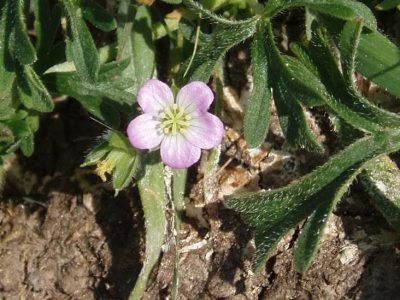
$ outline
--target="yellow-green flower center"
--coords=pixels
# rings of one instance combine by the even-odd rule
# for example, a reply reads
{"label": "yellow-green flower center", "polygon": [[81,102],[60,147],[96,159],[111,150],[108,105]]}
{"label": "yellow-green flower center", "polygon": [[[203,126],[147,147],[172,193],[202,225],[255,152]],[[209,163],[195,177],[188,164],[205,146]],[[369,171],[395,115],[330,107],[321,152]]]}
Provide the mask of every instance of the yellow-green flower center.
{"label": "yellow-green flower center", "polygon": [[172,134],[174,135],[179,132],[183,132],[189,125],[192,118],[181,108],[176,104],[172,104],[174,105],[168,107],[163,111],[159,114],[161,125],[160,125],[165,134]]}

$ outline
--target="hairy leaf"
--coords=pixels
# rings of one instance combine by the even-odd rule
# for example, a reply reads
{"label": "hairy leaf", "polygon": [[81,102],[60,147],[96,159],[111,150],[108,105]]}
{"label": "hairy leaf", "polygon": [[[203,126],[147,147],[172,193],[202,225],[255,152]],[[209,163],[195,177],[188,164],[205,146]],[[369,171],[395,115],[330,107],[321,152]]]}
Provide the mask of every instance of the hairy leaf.
{"label": "hairy leaf", "polygon": [[192,11],[196,13],[200,14],[204,17],[210,19],[211,21],[221,25],[234,25],[245,24],[249,24],[249,22],[256,21],[259,17],[255,17],[251,19],[241,20],[231,20],[217,15],[211,11],[202,6],[199,2],[192,0],[182,0],[186,7],[187,7]]}
{"label": "hairy leaf", "polygon": [[78,74],[82,80],[89,82],[94,82],[96,81],[99,69],[99,59],[96,47],[92,37],[83,19],[82,10],[79,6],[77,0],[65,0],[64,5],[67,11],[70,36],[70,40],[67,40],[67,44]]}
{"label": "hairy leaf", "polygon": [[184,65],[182,69],[183,73],[190,64],[190,67],[187,74],[182,74],[183,81],[186,82],[197,80],[207,82],[217,61],[222,58],[229,49],[250,37],[255,33],[257,20],[255,19],[251,19],[238,24],[226,25],[218,25],[216,29],[209,35],[205,35],[203,40],[200,40],[198,47],[193,60],[188,60]]}
{"label": "hairy leaf", "polygon": [[31,66],[26,65],[19,68],[17,74],[18,92],[19,98],[26,108],[34,110],[41,112],[49,112],[53,110],[54,104],[52,98],[40,79]]}
{"label": "hairy leaf", "polygon": [[317,68],[319,77],[331,96],[326,99],[326,104],[330,109],[347,122],[356,128],[364,131],[375,132],[379,131],[386,127],[396,127],[400,126],[400,117],[397,115],[379,108],[361,96],[360,93],[353,88],[343,88],[348,85],[340,71],[330,47],[330,42],[321,29],[315,26],[313,32],[313,37],[308,46],[309,52],[314,64]]}
{"label": "hairy leaf", "polygon": [[10,20],[9,9],[10,4],[8,3],[11,1],[1,1],[0,4],[0,107],[5,106],[5,103],[11,103],[11,90],[13,81],[15,77],[13,56],[10,47],[12,28],[12,24]]}
{"label": "hairy leaf", "polygon": [[140,299],[147,286],[147,283],[152,270],[158,260],[164,240],[167,221],[166,222],[165,210],[167,199],[164,185],[163,164],[157,161],[155,153],[154,152],[145,158],[145,170],[144,175],[138,182],[139,191],[145,219],[146,235],[146,243],[144,264],[136,282],[135,286],[129,298],[133,300]]}
{"label": "hairy leaf", "polygon": [[293,147],[305,148],[311,151],[323,152],[323,148],[318,142],[308,126],[302,107],[299,102],[300,101],[309,105],[320,104],[326,93],[325,88],[311,72],[295,59],[291,57],[281,55],[274,42],[271,23],[269,25],[267,43],[268,47],[269,71],[270,84],[273,90],[274,101],[278,112],[280,124],[288,143]]}
{"label": "hairy leaf", "polygon": [[246,105],[246,111],[244,119],[244,135],[250,149],[251,148],[256,148],[264,142],[269,127],[271,102],[271,92],[268,84],[267,55],[264,37],[266,33],[265,26],[261,21],[257,27],[257,31],[253,41],[251,53],[252,63],[253,85],[253,89],[252,94]]}
{"label": "hairy leaf", "polygon": [[146,80],[154,77],[155,73],[155,59],[154,44],[152,34],[152,21],[149,8],[142,6],[138,7],[135,12],[129,1],[121,1],[119,8],[119,16],[121,16],[118,20],[118,49],[119,47],[118,59],[130,59],[130,63],[126,69],[122,73],[124,77],[131,79],[134,84],[129,89],[129,91],[136,94],[138,88],[143,85]]}
{"label": "hairy leaf", "polygon": [[400,171],[396,164],[388,156],[384,156],[377,159],[368,164],[363,175],[362,173],[361,180],[367,191],[372,198],[372,202],[375,206],[383,215],[391,226],[400,232]]}
{"label": "hairy leaf", "polygon": [[355,19],[346,23],[342,31],[340,40],[339,47],[341,51],[341,61],[342,71],[344,75],[347,85],[351,87],[354,86],[354,82],[353,77],[355,70],[355,66],[358,48],[363,25],[361,20]]}
{"label": "hairy leaf", "polygon": [[[48,0],[32,0],[32,6],[33,12],[35,16],[34,27],[36,35],[36,43],[35,45],[39,60],[46,59],[46,55],[48,55],[53,45],[56,35],[57,30],[60,24],[61,18],[61,9],[60,5],[55,5],[52,10]],[[35,67],[36,70],[36,64]]]}
{"label": "hairy leaf", "polygon": [[376,31],[361,33],[356,66],[356,70],[375,83],[383,87],[389,92],[395,96],[400,97],[400,86],[398,83],[398,78],[400,78],[400,49],[382,34]]}
{"label": "hairy leaf", "polygon": [[91,23],[97,28],[105,32],[109,32],[113,30],[117,27],[116,21],[103,7],[96,3],[89,0],[79,0],[79,5],[82,9],[83,17]]}
{"label": "hairy leaf", "polygon": [[279,13],[280,11],[291,8],[304,6],[311,9],[340,19],[351,20],[356,17],[360,17],[364,19],[365,25],[371,29],[376,29],[376,21],[374,15],[366,5],[357,1],[341,0],[270,0],[266,5],[264,11],[264,15],[268,17],[272,17]]}
{"label": "hairy leaf", "polygon": [[32,64],[37,59],[35,50],[29,39],[25,23],[23,1],[8,0],[9,4],[9,22],[13,23],[9,25],[14,27],[14,42],[15,44],[13,48],[16,57],[20,63],[24,65],[28,64]]}
{"label": "hairy leaf", "polygon": [[324,199],[322,203],[318,206],[316,208],[310,216],[297,241],[296,247],[294,251],[294,259],[296,268],[300,273],[304,273],[310,265],[316,253],[327,222],[332,212],[356,176],[361,172],[361,167],[357,170],[352,169],[341,175],[334,185],[327,186],[320,192],[313,196],[310,202],[317,203]]}
{"label": "hairy leaf", "polygon": [[334,156],[326,163],[299,181],[286,187],[270,191],[266,191],[233,197],[225,201],[228,206],[242,213],[244,220],[256,228],[256,239],[257,250],[254,261],[256,268],[260,267],[270,254],[273,248],[283,235],[303,219],[311,214],[324,200],[326,195],[340,195],[339,190],[350,182],[351,178],[357,174],[361,168],[367,161],[385,153],[396,151],[400,148],[400,140],[398,129],[388,132],[383,132],[374,136],[365,137],[355,142]]}

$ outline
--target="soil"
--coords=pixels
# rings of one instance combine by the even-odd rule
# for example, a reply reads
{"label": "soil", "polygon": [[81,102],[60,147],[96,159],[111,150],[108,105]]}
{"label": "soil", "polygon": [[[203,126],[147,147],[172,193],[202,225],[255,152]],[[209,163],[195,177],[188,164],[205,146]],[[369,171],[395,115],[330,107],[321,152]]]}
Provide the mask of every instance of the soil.
{"label": "soil", "polygon": [[[303,275],[298,274],[293,266],[292,250],[302,224],[290,232],[279,244],[263,270],[255,274],[249,269],[254,248],[251,229],[242,222],[239,215],[225,208],[222,203],[223,197],[239,190],[251,191],[284,185],[306,173],[317,164],[321,163],[326,157],[313,157],[306,153],[289,151],[284,142],[276,116],[274,116],[266,143],[257,151],[249,151],[238,131],[243,113],[241,103],[248,93],[247,70],[234,77],[241,85],[227,79],[225,90],[225,104],[224,120],[227,127],[218,174],[211,185],[204,184],[203,163],[198,164],[191,174],[187,196],[186,212],[180,233],[179,299],[397,299],[400,291],[400,258],[399,237],[371,205],[367,196],[356,182],[339,205],[329,222],[317,255],[309,270]],[[6,181],[0,206],[0,299],[127,299],[141,268],[144,245],[144,223],[137,190],[134,185],[115,197],[110,184],[101,182],[90,169],[79,168],[84,156],[96,143],[96,138],[106,129],[91,119],[73,99],[59,102],[55,111],[43,117],[41,128],[36,138],[36,152],[30,159],[19,154],[9,159],[6,166]],[[160,265],[155,270],[144,299],[165,299],[169,288],[174,255],[166,251],[162,256]],[[240,47],[228,55],[237,64],[247,64],[247,54]],[[321,140],[329,141],[330,137],[321,134],[321,123],[310,121]],[[214,200],[212,207],[205,204],[205,197],[211,195]]]}

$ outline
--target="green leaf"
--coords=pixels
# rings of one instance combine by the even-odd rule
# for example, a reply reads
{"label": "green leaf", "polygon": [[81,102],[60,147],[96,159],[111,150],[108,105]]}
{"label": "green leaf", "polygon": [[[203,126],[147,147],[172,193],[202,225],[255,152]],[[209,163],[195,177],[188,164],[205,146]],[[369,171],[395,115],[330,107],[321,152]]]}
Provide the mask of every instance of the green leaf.
{"label": "green leaf", "polygon": [[19,98],[26,108],[35,110],[41,112],[51,112],[54,108],[54,104],[52,99],[46,88],[43,84],[39,77],[35,72],[31,66],[26,65],[19,68],[18,67],[17,74],[18,92]]}
{"label": "green leaf", "polygon": [[283,10],[291,8],[304,6],[311,9],[340,19],[351,20],[357,17],[363,18],[366,26],[374,30],[376,29],[376,21],[374,16],[370,9],[365,5],[357,1],[341,0],[333,0],[335,1],[327,0],[270,0],[266,5],[263,13],[265,16],[270,18],[276,15]]}
{"label": "green leaf", "polygon": [[330,42],[321,29],[314,26],[312,41],[308,44],[308,48],[313,64],[317,67],[318,75],[324,85],[329,92],[329,96],[326,100],[326,105],[335,113],[342,118],[348,123],[358,129],[369,132],[376,132],[381,130],[386,127],[394,128],[400,126],[400,120],[399,116],[379,108],[360,95],[360,93],[353,88],[348,86],[345,79],[340,71],[330,47]]}
{"label": "green leaf", "polygon": [[70,36],[70,40],[67,41],[69,45],[72,57],[78,74],[82,80],[92,83],[96,81],[99,69],[99,59],[96,47],[92,37],[86,25],[83,20],[82,10],[78,5],[78,0],[64,0],[64,5],[67,11]]}
{"label": "green leaf", "polygon": [[400,0],[384,0],[376,6],[376,9],[381,10],[389,10],[400,6]]}
{"label": "green leaf", "polygon": [[139,6],[136,11],[136,15],[129,1],[121,1],[119,8],[119,16],[121,16],[118,21],[118,46],[119,52],[116,57],[119,59],[130,59],[130,65],[123,71],[122,75],[127,78],[131,79],[134,83],[129,90],[132,94],[136,94],[138,88],[143,85],[145,81],[154,77],[156,71],[155,68],[155,55],[154,44],[152,34],[152,21],[149,8],[145,6]]}
{"label": "green leaf", "polygon": [[14,49],[15,55],[19,62],[24,65],[28,64],[32,64],[37,59],[35,50],[29,39],[25,23],[24,10],[24,6],[23,8],[24,1],[6,0],[10,3],[9,6],[9,13],[10,17],[9,22],[13,23],[9,26],[14,26]]}
{"label": "green leaf", "polygon": [[6,120],[11,119],[15,112],[15,108],[13,107],[12,98],[11,96],[6,96],[8,97],[0,98],[0,121],[2,120]]}
{"label": "green leaf", "polygon": [[11,35],[13,27],[13,23],[10,19],[10,1],[1,1],[0,4],[0,69],[0,103],[4,101],[8,101],[11,97],[11,90],[13,81],[15,77],[13,56],[11,52],[10,46],[11,40]]}
{"label": "green leaf", "polygon": [[91,150],[88,155],[87,155],[83,164],[81,164],[81,167],[85,167],[94,165],[99,161],[101,160],[110,152],[111,148],[108,142],[104,141]]}
{"label": "green leaf", "polygon": [[134,288],[129,297],[130,300],[140,299],[146,289],[150,274],[157,262],[161,252],[161,248],[164,242],[164,238],[167,224],[165,212],[165,209],[167,201],[167,196],[165,191],[163,169],[163,164],[159,162],[157,158],[158,154],[154,153],[148,154],[144,161],[145,169],[144,176],[138,180],[139,191],[144,214],[146,231],[146,243],[144,264],[136,282]]}
{"label": "green leaf", "polygon": [[117,78],[105,80],[110,77],[104,76],[104,80],[94,83],[90,83],[80,80],[76,72],[62,72],[58,73],[48,73],[42,78],[51,91],[71,96],[75,98],[79,98],[79,95],[96,97],[101,98],[107,98],[121,104],[128,103],[126,104],[131,104],[135,103],[136,99],[135,95],[125,90],[131,86],[132,86],[132,82],[125,78]]}
{"label": "green leaf", "polygon": [[[358,54],[356,60],[356,71],[360,73],[378,85],[382,86],[390,93],[400,98],[400,86],[396,79],[400,77],[400,49],[386,37],[382,34],[375,30],[370,30],[364,29],[361,35],[358,48]],[[332,37],[336,40],[340,35],[343,29],[344,21],[324,16],[319,18],[319,19],[327,28]],[[381,53],[385,53],[385,55],[381,55]]]}
{"label": "green leaf", "polygon": [[82,9],[83,17],[91,23],[100,30],[105,32],[109,32],[117,28],[117,24],[116,21],[103,7],[96,3],[89,0],[79,0],[79,5]]}
{"label": "green leaf", "polygon": [[32,0],[32,9],[35,16],[34,27],[36,35],[36,49],[39,59],[39,60],[44,59],[46,55],[48,55],[53,45],[56,36],[57,30],[60,24],[61,20],[61,9],[60,5],[55,5],[52,11],[48,0]]}
{"label": "green leaf", "polygon": [[20,142],[20,148],[22,152],[25,156],[29,157],[33,154],[34,150],[34,136],[32,132],[31,134],[27,136],[22,138]]}
{"label": "green leaf", "polygon": [[400,86],[398,83],[398,78],[400,78],[400,49],[381,33],[374,31],[372,32],[366,32],[361,35],[359,46],[356,66],[356,70],[375,83],[385,88],[388,92],[400,98]]}
{"label": "green leaf", "polygon": [[161,0],[164,2],[168,4],[174,4],[174,5],[182,3],[182,0]]}
{"label": "green leaf", "polygon": [[114,149],[109,153],[105,159],[107,161],[113,166],[112,177],[113,188],[117,193],[128,186],[132,181],[133,177],[138,173],[139,163],[140,159],[139,159],[138,154],[131,146],[130,149],[126,151]]}
{"label": "green leaf", "polygon": [[348,87],[349,86],[354,88],[353,77],[355,70],[355,66],[357,54],[358,47],[362,30],[363,24],[362,20],[354,19],[354,20],[346,22],[341,34],[339,46],[341,53],[341,61],[342,71]]}
{"label": "green leaf", "polygon": [[191,0],[183,0],[183,2],[188,9],[198,14],[211,20],[211,21],[221,25],[233,25],[248,24],[257,21],[258,17],[254,17],[249,19],[243,20],[231,20],[217,15],[211,11],[204,7],[198,2]]}
{"label": "green leaf", "polygon": [[400,171],[396,164],[387,156],[382,156],[368,164],[363,175],[362,173],[361,181],[364,186],[371,197],[374,205],[383,215],[391,226],[400,232]]}
{"label": "green leaf", "polygon": [[323,148],[318,142],[308,126],[302,107],[299,102],[300,101],[309,105],[316,104],[320,104],[326,93],[324,86],[318,80],[310,71],[294,58],[281,55],[274,42],[271,23],[268,23],[267,47],[269,60],[269,71],[270,85],[272,86],[274,99],[278,114],[281,127],[288,143],[293,147],[305,148],[311,151],[323,152]]}
{"label": "green leaf", "polygon": [[326,163],[299,181],[286,187],[274,190],[235,196],[224,201],[229,207],[241,212],[245,221],[255,227],[256,233],[255,238],[257,249],[253,264],[258,268],[266,261],[273,248],[284,234],[306,217],[312,214],[315,209],[321,204],[326,195],[340,195],[338,190],[348,183],[361,169],[366,162],[382,154],[397,151],[400,147],[400,138],[398,129],[387,132],[383,132],[374,136],[369,136],[358,140],[334,156]]}
{"label": "green leaf", "polygon": [[318,246],[329,218],[337,204],[348,189],[355,177],[357,175],[361,172],[361,168],[357,170],[351,169],[344,174],[342,174],[335,184],[324,188],[321,192],[318,193],[309,201],[317,203],[322,199],[325,201],[319,205],[313,212],[307,221],[297,241],[296,247],[294,251],[294,259],[297,271],[303,273],[307,270],[317,252]]}
{"label": "green leaf", "polygon": [[252,63],[253,85],[253,89],[252,94],[246,105],[246,110],[244,120],[244,135],[249,148],[256,148],[264,142],[269,127],[270,119],[271,98],[271,94],[268,82],[268,74],[267,67],[268,63],[267,58],[267,53],[264,39],[266,34],[265,26],[263,22],[259,22],[257,26],[257,31],[254,38],[251,51]]}
{"label": "green leaf", "polygon": [[[205,39],[199,41],[198,49],[190,65],[190,68],[183,79],[186,82],[197,80],[207,82],[218,60],[222,58],[229,49],[250,37],[255,33],[257,20],[255,19],[251,19],[241,23],[229,25],[218,25],[216,29],[209,35],[204,35]],[[190,60],[188,60],[182,69],[184,71],[189,66]]]}

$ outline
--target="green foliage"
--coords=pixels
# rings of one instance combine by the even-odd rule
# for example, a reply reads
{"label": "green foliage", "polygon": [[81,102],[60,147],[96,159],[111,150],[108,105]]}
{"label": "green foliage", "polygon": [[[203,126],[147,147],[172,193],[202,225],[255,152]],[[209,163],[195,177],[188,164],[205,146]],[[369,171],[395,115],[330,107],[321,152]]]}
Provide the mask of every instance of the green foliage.
{"label": "green foliage", "polygon": [[396,7],[400,8],[400,0],[385,0],[381,2],[375,7],[379,10],[388,10],[392,9]]}
{"label": "green foliage", "polygon": [[30,40],[25,23],[24,6],[27,2],[21,1],[9,1],[7,0],[0,3],[0,90],[0,124],[2,132],[2,136],[0,144],[0,157],[14,151],[19,148],[27,156],[32,155],[34,147],[34,133],[38,128],[37,121],[33,122],[31,121],[38,118],[33,111],[44,112],[49,112],[55,107],[52,99],[46,88],[32,66],[31,66],[37,59],[36,51]]}
{"label": "green foliage", "polygon": [[[361,3],[353,1],[272,1],[267,2],[263,14],[266,18],[271,18],[283,10],[300,6],[306,7],[309,14],[307,19],[307,41],[291,44],[290,48],[298,59],[281,54],[275,43],[271,24],[266,20],[267,27],[266,58],[264,64],[269,72],[263,75],[265,80],[269,80],[267,88],[272,88],[274,101],[277,109],[281,126],[288,143],[295,147],[304,147],[311,151],[322,150],[307,125],[305,120],[302,106],[321,106],[338,120],[336,127],[340,132],[345,148],[331,158],[324,164],[294,184],[275,190],[233,196],[225,200],[226,205],[240,212],[244,220],[255,229],[255,239],[257,250],[254,259],[254,268],[259,269],[267,259],[278,242],[287,232],[306,218],[308,219],[299,237],[294,252],[295,264],[298,272],[305,272],[311,263],[316,252],[327,221],[334,208],[356,176],[364,170],[362,180],[370,194],[376,207],[394,227],[398,229],[399,210],[397,192],[397,168],[386,155],[400,149],[398,134],[400,126],[398,115],[382,109],[368,101],[358,92],[353,79],[354,73],[358,71],[384,87],[394,95],[398,95],[398,86],[395,82],[396,75],[400,70],[398,48],[376,30],[376,21],[370,10]],[[252,98],[248,103],[254,111],[259,111],[258,103],[254,104]],[[245,136],[250,146],[254,144],[251,135],[247,134],[245,129]],[[266,117],[264,124],[255,127],[262,132],[269,121]],[[258,58],[253,55],[251,64],[257,66]],[[380,55],[378,48],[387,50],[388,55]],[[260,82],[259,71],[254,77],[254,82]],[[257,27],[255,42],[261,30]]]}
{"label": "green foliage", "polygon": [[250,148],[256,147],[262,144],[265,139],[269,125],[271,102],[271,93],[268,84],[268,73],[267,71],[268,63],[264,37],[266,34],[265,26],[261,21],[257,27],[257,32],[253,41],[251,54],[252,60],[253,86],[252,97],[248,100],[246,112],[244,120],[244,136]]}
{"label": "green foliage", "polygon": [[366,166],[365,171],[362,175],[361,179],[363,184],[373,200],[372,202],[387,220],[396,230],[400,231],[400,171],[396,164],[388,156],[384,156],[372,161]]}
{"label": "green foliage", "polygon": [[300,101],[308,105],[318,105],[327,94],[323,85],[319,82],[318,78],[298,61],[295,58],[281,55],[275,44],[273,36],[271,24],[269,22],[267,36],[267,50],[270,63],[269,72],[270,84],[273,90],[273,94],[279,117],[280,124],[284,134],[289,144],[294,147],[305,148],[311,151],[323,152],[323,148],[318,142],[308,126],[306,120]]}
{"label": "green foliage", "polygon": [[96,3],[89,0],[80,0],[79,5],[82,10],[83,17],[87,20],[97,28],[105,32],[109,32],[113,30],[117,27],[116,21],[103,7]]}
{"label": "green foliage", "polygon": [[107,173],[112,173],[112,181],[113,187],[116,193],[125,188],[131,183],[133,177],[139,176],[141,164],[139,154],[133,149],[125,136],[118,132],[112,132],[106,136],[104,141],[94,148],[88,155],[81,167],[97,165],[96,173],[104,180]]}
{"label": "green foliage", "polygon": [[66,40],[67,44],[67,48],[70,53],[80,79],[91,83],[96,81],[99,69],[99,59],[96,47],[92,37],[83,19],[82,9],[77,0],[66,0],[63,1],[68,17],[69,38]]}
{"label": "green foliage", "polygon": [[161,248],[164,242],[164,237],[167,223],[166,219],[165,210],[167,199],[164,183],[163,164],[159,162],[154,152],[153,154],[148,155],[145,160],[145,168],[144,175],[138,182],[139,192],[141,196],[142,205],[145,218],[146,234],[145,260],[137,281],[133,290],[129,298],[133,300],[140,299],[146,289],[148,280],[161,252]]}
{"label": "green foliage", "polygon": [[120,17],[118,21],[118,50],[117,59],[130,59],[130,63],[122,73],[124,77],[131,79],[133,83],[130,88],[129,91],[136,94],[138,88],[147,80],[151,78],[155,75],[155,55],[153,38],[151,29],[152,21],[149,9],[147,7],[143,6],[136,8],[130,5],[130,1],[121,1],[119,8],[119,13]]}
{"label": "green foliage", "polygon": [[[207,34],[203,33],[201,38],[198,41],[198,48],[193,58],[187,60],[182,69],[182,81],[187,82],[197,80],[207,82],[209,79],[216,64],[224,55],[229,49],[251,37],[255,32],[258,18],[253,18],[242,21],[234,22],[229,22],[222,18],[215,15],[199,5],[191,1],[187,1],[190,9],[199,14],[204,14],[218,24],[211,34]],[[189,40],[193,37],[192,35]]]}
{"label": "green foliage", "polygon": [[344,20],[352,20],[357,17],[359,17],[363,19],[367,27],[373,30],[376,30],[376,21],[374,16],[367,6],[357,1],[337,0],[332,1],[330,0],[271,0],[266,5],[263,14],[267,17],[273,17],[283,10],[296,7],[306,7],[317,12]]}
{"label": "green foliage", "polygon": [[[92,0],[2,0],[0,4],[0,158],[19,149],[27,157],[34,152],[34,133],[38,130],[41,114],[54,110],[53,96],[68,96],[77,100],[83,108],[111,130],[88,155],[83,166],[96,166],[96,173],[104,180],[110,179],[117,193],[131,184],[134,178],[137,182],[146,221],[146,247],[144,265],[130,299],[138,299],[142,295],[160,254],[167,222],[165,211],[167,196],[162,165],[154,153],[144,154],[132,148],[123,132],[127,123],[137,113],[136,94],[145,81],[157,76],[157,69],[177,86],[195,80],[208,81],[213,74],[217,94],[216,111],[219,115],[222,110],[223,61],[227,52],[238,44],[250,41],[253,91],[246,105],[243,131],[249,147],[257,147],[264,142],[270,122],[272,99],[276,107],[280,124],[288,145],[295,149],[301,148],[313,152],[325,152],[310,127],[305,113],[308,108],[318,107],[329,115],[342,148],[324,164],[295,183],[279,189],[250,194],[235,195],[225,201],[228,206],[242,213],[244,220],[255,228],[256,253],[254,261],[256,267],[260,268],[282,236],[307,218],[294,251],[295,265],[299,272],[305,272],[311,263],[329,217],[358,173],[374,205],[395,229],[400,230],[399,169],[387,155],[400,149],[400,116],[373,104],[358,91],[354,81],[355,72],[360,73],[395,96],[400,97],[400,49],[377,29],[377,23],[372,11],[360,1],[336,0],[269,0],[263,6],[255,1],[222,1],[164,0],[168,5],[155,3],[151,6],[138,5],[129,0],[111,1],[105,7]],[[305,38],[290,44],[290,52],[280,46],[277,31],[273,30],[273,18],[287,9],[305,8]],[[174,172],[171,193],[176,210],[175,227],[179,228],[187,170]],[[215,175],[220,149],[211,150],[206,178]],[[182,18],[169,19],[164,14],[164,7],[178,4],[176,12],[186,8]],[[400,1],[386,0],[379,3],[376,9],[385,10],[398,6]],[[172,292],[176,296],[178,282],[176,275]],[[158,48],[166,52],[156,55]]]}
{"label": "green foliage", "polygon": [[[364,164],[370,160],[380,155],[400,150],[399,130],[392,130],[360,139],[349,146],[334,156],[326,163],[298,182],[277,190],[259,192],[254,194],[235,196],[225,201],[228,206],[242,213],[244,220],[255,228],[257,250],[254,260],[255,268],[259,269],[268,257],[280,238],[303,219],[312,214],[319,206],[327,202],[336,202],[341,196],[354,177],[361,171]],[[297,258],[304,256],[309,261],[312,254],[305,253],[304,246],[299,245]],[[312,247],[314,240],[304,235],[302,243]],[[308,261],[303,263],[298,261],[297,265],[300,270],[304,270],[309,263]],[[316,214],[319,215],[330,208],[322,207]],[[306,235],[311,234],[306,231]]]}

